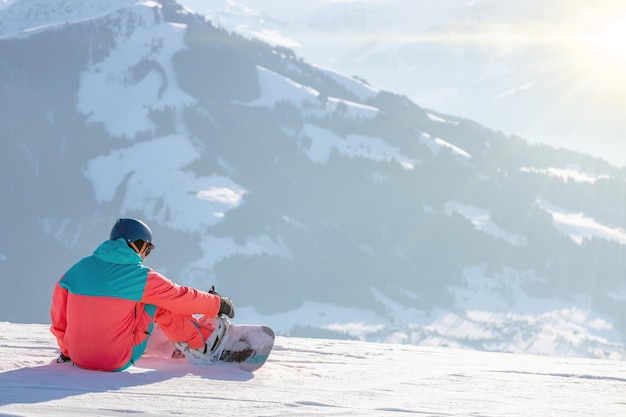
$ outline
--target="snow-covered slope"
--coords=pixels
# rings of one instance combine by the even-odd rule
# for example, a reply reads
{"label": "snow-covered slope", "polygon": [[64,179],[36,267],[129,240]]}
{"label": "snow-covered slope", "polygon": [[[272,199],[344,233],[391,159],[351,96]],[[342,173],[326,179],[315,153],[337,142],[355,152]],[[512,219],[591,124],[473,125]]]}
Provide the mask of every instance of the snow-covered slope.
{"label": "snow-covered slope", "polygon": [[0,415],[7,416],[173,416],[411,416],[535,416],[572,417],[581,416],[622,417],[626,412],[623,391],[626,384],[626,372],[623,361],[553,358],[371,343],[278,337],[274,350],[265,366],[254,374],[228,369],[194,367],[183,360],[156,356],[144,357],[135,366],[119,374],[84,370],[54,361],[58,351],[46,325],[0,323]]}

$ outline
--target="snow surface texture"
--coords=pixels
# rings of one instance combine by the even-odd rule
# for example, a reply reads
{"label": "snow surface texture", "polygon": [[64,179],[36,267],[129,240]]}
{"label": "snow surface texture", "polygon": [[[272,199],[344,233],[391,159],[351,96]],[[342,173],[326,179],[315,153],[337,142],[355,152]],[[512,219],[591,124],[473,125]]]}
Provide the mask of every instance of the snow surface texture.
{"label": "snow surface texture", "polygon": [[626,368],[621,361],[553,358],[347,341],[278,337],[273,352],[265,366],[255,373],[223,368],[195,367],[184,360],[154,356],[142,358],[136,366],[120,373],[89,371],[53,361],[59,351],[47,326],[35,324],[16,324],[3,322],[0,328],[0,416],[111,416],[132,415],[169,416],[174,415],[197,416],[398,416],[411,415],[434,416],[604,416],[625,416],[626,408],[623,393],[626,386]]}

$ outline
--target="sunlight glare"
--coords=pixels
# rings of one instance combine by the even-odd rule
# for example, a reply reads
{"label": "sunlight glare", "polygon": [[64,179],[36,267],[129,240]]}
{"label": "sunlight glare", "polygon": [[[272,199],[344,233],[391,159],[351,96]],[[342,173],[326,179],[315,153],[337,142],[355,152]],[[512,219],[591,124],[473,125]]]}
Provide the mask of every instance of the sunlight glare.
{"label": "sunlight glare", "polygon": [[582,31],[576,36],[580,41],[578,45],[587,47],[578,49],[576,53],[579,57],[576,68],[585,81],[586,85],[604,94],[609,94],[616,99],[621,99],[626,88],[626,31],[626,18],[621,17],[609,19],[602,20],[594,23],[595,29]]}
{"label": "sunlight glare", "polygon": [[598,35],[598,40],[605,53],[607,53],[610,57],[623,64],[626,64],[626,19],[621,19],[613,21],[606,25],[603,31]]}

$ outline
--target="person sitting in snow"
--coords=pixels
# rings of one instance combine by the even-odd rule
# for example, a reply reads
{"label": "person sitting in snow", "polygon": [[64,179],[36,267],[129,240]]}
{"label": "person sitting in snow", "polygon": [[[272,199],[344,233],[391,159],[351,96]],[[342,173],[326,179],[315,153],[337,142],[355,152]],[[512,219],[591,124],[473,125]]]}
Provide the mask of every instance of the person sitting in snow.
{"label": "person sitting in snow", "polygon": [[[234,306],[231,300],[212,291],[206,292],[174,283],[164,276],[144,265],[144,261],[154,247],[151,229],[139,219],[122,218],[117,220],[111,231],[109,240],[103,242],[92,255],[81,260],[69,269],[56,284],[53,292],[51,312],[51,331],[57,340],[61,353],[57,362],[71,361],[81,368],[108,371],[121,371],[134,364],[143,354],[156,321],[169,341],[185,343],[197,353],[210,354],[218,334],[211,323],[220,323],[206,319],[222,315],[234,318]],[[204,314],[201,320],[196,319],[193,314]]]}

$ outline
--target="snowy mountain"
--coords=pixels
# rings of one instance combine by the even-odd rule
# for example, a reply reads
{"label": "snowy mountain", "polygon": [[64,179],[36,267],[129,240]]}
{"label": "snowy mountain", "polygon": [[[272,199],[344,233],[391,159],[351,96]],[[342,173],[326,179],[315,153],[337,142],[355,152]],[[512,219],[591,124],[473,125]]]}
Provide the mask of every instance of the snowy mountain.
{"label": "snowy mountain", "polygon": [[556,417],[597,416],[608,417],[625,415],[623,388],[626,381],[622,362],[571,358],[554,358],[348,341],[278,337],[276,346],[267,363],[254,374],[229,369],[193,367],[183,359],[173,359],[154,355],[142,358],[137,365],[119,373],[89,371],[53,361],[58,353],[52,336],[45,325],[0,323],[0,414],[4,416],[48,416],[53,415],[108,416],[131,415],[168,416],[174,415],[197,416],[410,416],[530,416],[547,415]]}
{"label": "snowy mountain", "polygon": [[583,0],[548,0],[540,2],[522,2],[515,0],[441,0],[437,1],[395,0],[295,0],[288,3],[275,0],[245,0],[223,1],[183,0],[189,7],[210,17],[223,26],[247,35],[293,48],[308,61],[365,79],[382,89],[403,93],[421,106],[475,120],[492,128],[521,136],[533,142],[552,144],[596,155],[621,166],[626,165],[626,158],[622,152],[626,128],[621,108],[626,85],[622,76],[626,68],[626,50],[624,46],[626,10],[623,0],[607,0],[593,5]]}
{"label": "snowy mountain", "polygon": [[118,216],[140,216],[153,227],[157,247],[147,263],[180,283],[207,289],[212,284],[235,300],[238,320],[268,323],[281,335],[370,340],[420,345],[623,359],[625,285],[624,172],[599,159],[563,149],[533,145],[465,119],[422,108],[401,94],[381,90],[360,79],[310,64],[289,49],[232,33],[172,1],[14,0],[0,9],[0,189],[5,197],[0,218],[0,273],[11,288],[0,295],[0,320],[47,323],[52,286],[71,264],[90,253],[106,236]]}

